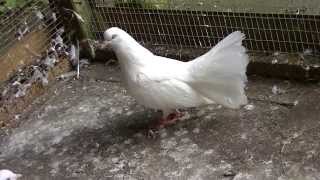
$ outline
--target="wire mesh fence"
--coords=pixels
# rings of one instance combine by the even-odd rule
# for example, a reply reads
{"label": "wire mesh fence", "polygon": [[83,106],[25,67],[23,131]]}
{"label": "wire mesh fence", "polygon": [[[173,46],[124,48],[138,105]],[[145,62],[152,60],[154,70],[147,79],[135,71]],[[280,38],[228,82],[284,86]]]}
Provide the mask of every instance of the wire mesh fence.
{"label": "wire mesh fence", "polygon": [[[80,49],[71,43],[75,40],[75,32],[71,33],[70,26],[73,26],[76,19],[74,11],[59,5],[62,1],[40,0],[14,0],[1,1],[0,6],[9,6],[4,8],[0,8],[0,73],[0,105],[5,101],[10,101],[12,97],[17,98],[24,97],[33,84],[40,82],[40,85],[45,86],[49,83],[49,79],[52,80],[52,76],[58,75],[55,72],[64,72],[74,65],[79,56],[76,52]],[[13,92],[14,96],[9,96],[13,94],[7,92]]]}
{"label": "wire mesh fence", "polygon": [[256,2],[259,6],[252,4],[244,3],[250,1],[230,1],[222,7],[217,7],[216,1],[191,1],[169,0],[88,0],[87,1],[91,8],[90,29],[95,39],[102,40],[103,31],[112,26],[117,26],[127,31],[135,38],[139,41],[156,45],[174,46],[181,48],[211,48],[220,40],[233,31],[240,30],[246,34],[245,45],[249,51],[258,52],[273,52],[294,53],[303,52],[315,55],[320,55],[320,15],[318,14],[320,9],[319,3],[313,2],[315,6],[307,8],[303,6],[303,1],[296,2],[287,7],[282,0],[282,6],[274,7],[275,3],[269,2],[270,7],[259,8],[263,2]]}
{"label": "wire mesh fence", "polygon": [[[31,46],[35,45],[38,47],[35,52],[30,52],[37,54],[43,52],[48,49],[51,45],[58,44],[58,41],[62,41],[61,37],[64,32],[61,17],[57,12],[57,8],[54,3],[48,1],[42,0],[27,0],[15,5],[14,7],[6,7],[4,11],[0,14],[0,25],[1,23],[0,32],[0,56],[6,55],[6,53],[9,49],[18,44],[23,44],[24,41],[28,40],[32,40]],[[28,50],[33,51],[33,47],[25,46],[23,48],[30,49]]]}

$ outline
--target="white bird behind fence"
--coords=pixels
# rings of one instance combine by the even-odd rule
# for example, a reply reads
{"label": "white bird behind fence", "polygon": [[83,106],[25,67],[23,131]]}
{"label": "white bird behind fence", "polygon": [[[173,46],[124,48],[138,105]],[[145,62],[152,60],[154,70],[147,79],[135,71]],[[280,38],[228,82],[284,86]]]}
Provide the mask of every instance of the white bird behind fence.
{"label": "white bird behind fence", "polygon": [[217,103],[229,108],[238,108],[247,103],[247,98],[244,90],[247,79],[246,74],[246,70],[248,63],[248,57],[245,47],[241,44],[246,35],[238,31],[232,33],[225,38],[209,51],[203,55],[189,62],[183,62],[168,58],[155,55],[135,41],[129,34],[117,27],[113,27],[105,30],[104,37],[107,43],[110,44],[119,61],[122,73],[123,82],[129,93],[141,104],[150,108],[162,110],[164,119],[173,109],[202,106],[203,105]]}

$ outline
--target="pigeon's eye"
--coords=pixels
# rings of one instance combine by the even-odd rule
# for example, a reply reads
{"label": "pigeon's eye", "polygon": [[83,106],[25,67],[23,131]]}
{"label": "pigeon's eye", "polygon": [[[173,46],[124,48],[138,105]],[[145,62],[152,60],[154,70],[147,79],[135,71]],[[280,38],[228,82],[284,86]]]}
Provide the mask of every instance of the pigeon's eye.
{"label": "pigeon's eye", "polygon": [[114,39],[119,35],[114,34],[114,36],[113,34],[111,38]]}

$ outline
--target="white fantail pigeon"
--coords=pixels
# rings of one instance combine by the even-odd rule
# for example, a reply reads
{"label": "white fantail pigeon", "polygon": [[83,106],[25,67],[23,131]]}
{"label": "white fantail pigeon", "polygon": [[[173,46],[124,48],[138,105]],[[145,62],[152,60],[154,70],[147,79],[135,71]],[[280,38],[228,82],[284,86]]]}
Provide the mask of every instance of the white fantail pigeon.
{"label": "white fantail pigeon", "polygon": [[122,80],[128,92],[141,104],[147,107],[163,111],[163,117],[161,121],[163,124],[174,120],[170,113],[177,109],[217,103],[229,108],[236,109],[243,105],[247,104],[247,98],[244,90],[247,79],[246,74],[246,70],[248,63],[248,57],[245,47],[241,44],[246,35],[238,31],[232,33],[225,38],[209,51],[203,55],[189,62],[184,62],[168,58],[155,55],[141,45],[133,38],[129,34],[117,27],[108,28],[104,33],[105,42],[109,44],[116,55],[120,65],[122,76]]}

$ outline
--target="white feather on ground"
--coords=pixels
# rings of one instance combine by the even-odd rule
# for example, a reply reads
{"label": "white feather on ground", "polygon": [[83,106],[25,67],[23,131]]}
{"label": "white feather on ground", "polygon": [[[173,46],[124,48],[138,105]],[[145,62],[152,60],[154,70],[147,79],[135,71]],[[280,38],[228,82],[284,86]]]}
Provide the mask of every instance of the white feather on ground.
{"label": "white feather on ground", "polygon": [[248,56],[245,48],[241,45],[245,35],[238,31],[232,33],[220,42],[207,53],[189,62],[183,62],[155,55],[135,41],[131,36],[124,31],[116,27],[107,30],[104,34],[105,40],[110,44],[118,59],[121,67],[123,81],[129,93],[141,104],[151,108],[163,110],[165,117],[171,111],[178,108],[194,107],[208,104],[217,103],[225,106],[229,108],[238,108],[242,105],[247,104],[247,98],[244,91],[245,84],[247,80],[246,75],[246,70],[248,63]]}
{"label": "white feather on ground", "polygon": [[0,169],[0,180],[16,180],[20,178],[21,177],[23,176],[20,174],[15,174],[15,173],[11,171],[6,169],[2,169],[1,171]]}

